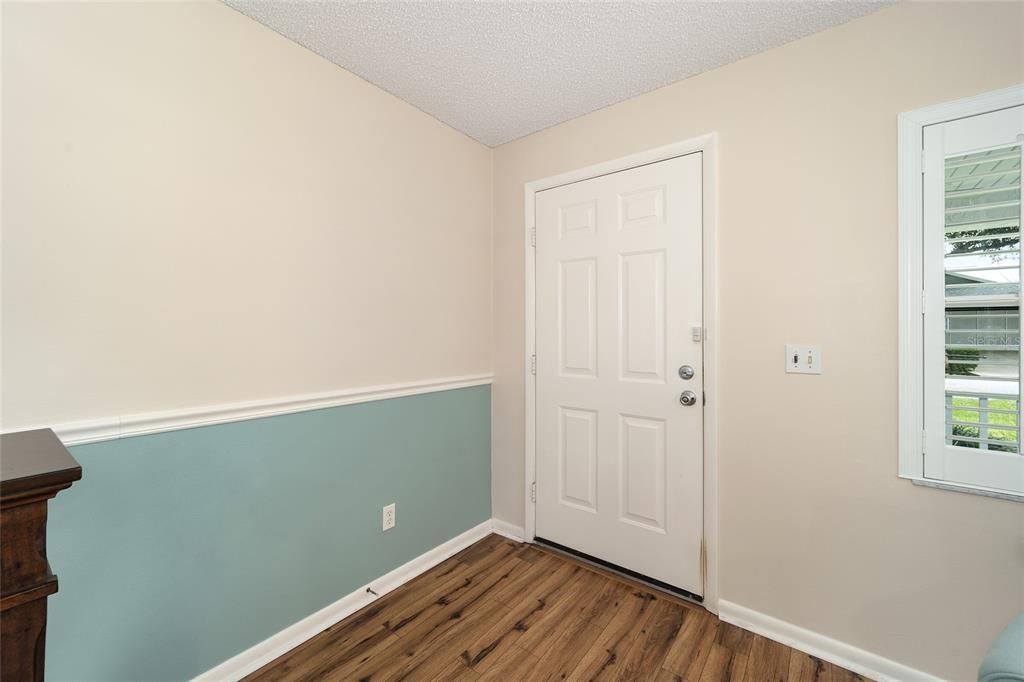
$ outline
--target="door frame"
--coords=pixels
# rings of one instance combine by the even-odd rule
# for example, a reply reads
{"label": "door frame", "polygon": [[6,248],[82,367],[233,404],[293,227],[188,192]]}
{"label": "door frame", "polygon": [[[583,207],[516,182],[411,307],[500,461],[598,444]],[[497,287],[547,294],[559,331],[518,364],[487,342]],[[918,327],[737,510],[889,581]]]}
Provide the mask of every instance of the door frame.
{"label": "door frame", "polygon": [[536,468],[536,382],[534,359],[536,351],[536,319],[535,194],[540,191],[702,151],[702,238],[703,318],[704,334],[703,351],[705,404],[703,418],[703,539],[702,543],[703,605],[709,611],[718,614],[718,399],[719,318],[718,306],[717,215],[717,133],[709,133],[701,136],[526,183],[524,187],[525,313],[525,338],[526,358],[524,374],[525,394],[524,502],[525,515],[524,540],[533,542],[536,535],[536,504],[534,499]]}

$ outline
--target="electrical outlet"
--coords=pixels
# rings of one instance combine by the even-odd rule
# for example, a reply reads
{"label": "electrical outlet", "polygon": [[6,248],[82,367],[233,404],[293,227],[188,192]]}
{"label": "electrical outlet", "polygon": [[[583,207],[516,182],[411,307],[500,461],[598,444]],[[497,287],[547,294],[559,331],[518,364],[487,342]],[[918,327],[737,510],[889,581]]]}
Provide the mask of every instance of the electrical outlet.
{"label": "electrical outlet", "polygon": [[393,528],[396,524],[396,504],[393,503],[383,507],[383,516],[382,531],[386,531]]}
{"label": "electrical outlet", "polygon": [[822,374],[822,353],[819,346],[796,344],[786,344],[786,373]]}

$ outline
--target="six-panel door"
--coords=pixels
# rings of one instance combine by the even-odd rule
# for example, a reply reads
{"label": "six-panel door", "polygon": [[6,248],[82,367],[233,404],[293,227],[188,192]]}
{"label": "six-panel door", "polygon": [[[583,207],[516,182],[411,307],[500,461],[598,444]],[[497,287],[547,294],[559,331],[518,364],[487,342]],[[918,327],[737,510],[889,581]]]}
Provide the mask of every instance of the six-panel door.
{"label": "six-panel door", "polygon": [[[536,282],[537,338],[537,536],[561,544],[697,594],[702,594],[700,559],[702,527],[702,382],[701,153],[697,153],[539,192],[536,196],[537,258]],[[686,389],[698,396],[693,406],[683,406],[678,397]],[[680,378],[679,366],[693,367],[692,379]]]}

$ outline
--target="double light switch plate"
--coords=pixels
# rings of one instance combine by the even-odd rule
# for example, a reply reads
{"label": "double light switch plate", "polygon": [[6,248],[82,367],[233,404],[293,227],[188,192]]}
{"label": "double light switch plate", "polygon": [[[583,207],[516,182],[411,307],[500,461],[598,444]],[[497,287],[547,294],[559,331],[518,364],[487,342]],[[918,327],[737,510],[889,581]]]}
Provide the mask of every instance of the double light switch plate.
{"label": "double light switch plate", "polygon": [[819,346],[800,344],[786,344],[786,373],[822,374],[822,354]]}

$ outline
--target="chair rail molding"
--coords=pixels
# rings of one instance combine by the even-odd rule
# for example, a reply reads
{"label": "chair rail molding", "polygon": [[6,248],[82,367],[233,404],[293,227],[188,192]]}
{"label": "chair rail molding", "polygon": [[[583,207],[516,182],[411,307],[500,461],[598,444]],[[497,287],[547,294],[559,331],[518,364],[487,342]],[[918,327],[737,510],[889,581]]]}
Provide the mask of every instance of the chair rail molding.
{"label": "chair rail molding", "polygon": [[477,374],[401,383],[354,388],[252,401],[219,404],[178,410],[122,415],[92,420],[4,429],[4,433],[51,427],[65,445],[76,445],[199,427],[323,409],[340,406],[492,384],[492,374]]}

